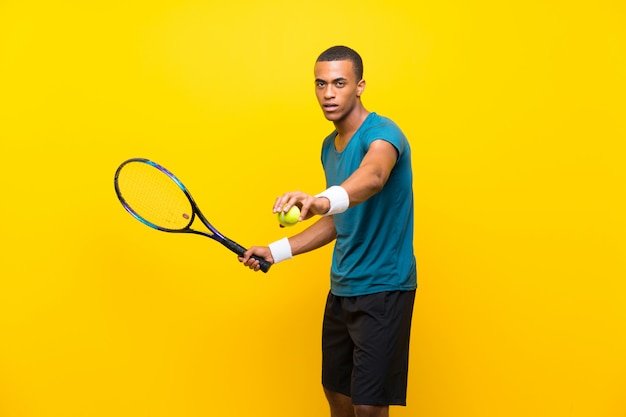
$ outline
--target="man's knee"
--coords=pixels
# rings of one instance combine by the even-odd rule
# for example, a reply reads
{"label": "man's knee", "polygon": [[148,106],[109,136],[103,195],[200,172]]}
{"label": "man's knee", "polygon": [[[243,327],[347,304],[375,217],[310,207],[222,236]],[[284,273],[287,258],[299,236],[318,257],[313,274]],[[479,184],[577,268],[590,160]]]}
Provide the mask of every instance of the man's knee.
{"label": "man's knee", "polygon": [[355,411],[350,397],[340,393],[323,388],[331,410],[331,417],[355,417]]}
{"label": "man's knee", "polygon": [[389,406],[382,406],[360,405],[355,405],[354,408],[356,417],[389,417]]}

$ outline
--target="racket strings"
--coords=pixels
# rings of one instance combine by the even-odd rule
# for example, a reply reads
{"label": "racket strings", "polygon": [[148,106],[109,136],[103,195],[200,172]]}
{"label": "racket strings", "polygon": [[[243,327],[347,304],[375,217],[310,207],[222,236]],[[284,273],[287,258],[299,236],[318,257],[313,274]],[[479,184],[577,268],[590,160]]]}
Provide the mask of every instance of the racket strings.
{"label": "racket strings", "polygon": [[128,207],[144,220],[164,229],[177,230],[183,229],[191,223],[193,215],[192,205],[184,192],[174,180],[159,169],[151,165],[140,162],[130,162],[121,169],[118,176],[118,185],[121,196]]}

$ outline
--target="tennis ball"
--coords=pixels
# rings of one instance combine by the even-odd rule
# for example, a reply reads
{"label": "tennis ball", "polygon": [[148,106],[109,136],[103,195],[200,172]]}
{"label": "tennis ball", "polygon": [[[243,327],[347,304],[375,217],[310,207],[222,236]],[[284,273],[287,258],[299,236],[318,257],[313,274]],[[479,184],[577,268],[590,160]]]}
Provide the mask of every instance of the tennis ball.
{"label": "tennis ball", "polygon": [[298,221],[300,214],[300,209],[296,206],[292,206],[286,213],[282,211],[278,213],[278,220],[281,225],[286,226],[291,226],[295,225]]}

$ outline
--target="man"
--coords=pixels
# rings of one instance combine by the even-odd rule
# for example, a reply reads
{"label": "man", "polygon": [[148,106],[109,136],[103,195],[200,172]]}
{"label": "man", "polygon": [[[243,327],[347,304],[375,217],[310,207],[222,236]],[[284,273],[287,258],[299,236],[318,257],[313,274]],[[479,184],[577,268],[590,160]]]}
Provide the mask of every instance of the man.
{"label": "man", "polygon": [[250,256],[254,254],[275,263],[318,248],[335,241],[331,270],[331,289],[328,296],[324,318],[322,342],[323,351],[322,382],[330,407],[332,417],[385,417],[389,415],[389,405],[406,405],[406,393],[410,328],[416,285],[416,265],[413,249],[413,203],[411,157],[409,144],[403,133],[391,120],[366,110],[360,99],[366,87],[361,57],[352,49],[337,45],[323,52],[318,58],[314,67],[316,95],[325,117],[334,124],[335,130],[323,141],[322,158],[328,189],[315,196],[299,191],[285,193],[275,200],[273,213],[286,212],[295,205],[301,208],[300,222],[320,215],[319,220],[300,233],[273,243],[266,247],[251,247],[240,259],[246,266],[258,271],[259,263]]}

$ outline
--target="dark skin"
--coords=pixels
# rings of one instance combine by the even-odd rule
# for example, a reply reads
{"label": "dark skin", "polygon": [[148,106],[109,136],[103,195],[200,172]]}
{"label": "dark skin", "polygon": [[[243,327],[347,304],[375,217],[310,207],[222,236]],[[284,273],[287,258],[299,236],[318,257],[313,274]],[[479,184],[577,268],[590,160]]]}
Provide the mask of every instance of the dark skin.
{"label": "dark skin", "polygon": [[[358,80],[350,60],[317,62],[314,67],[316,96],[326,119],[333,123],[338,134],[335,140],[335,148],[339,151],[343,150],[369,114],[361,102],[361,95],[365,88],[365,80]],[[358,205],[377,193],[383,188],[389,177],[398,157],[397,151],[389,142],[378,140],[371,144],[359,167],[341,185],[349,195],[350,207]],[[316,222],[303,231],[289,238],[289,243],[294,256],[317,249],[333,241],[337,237],[333,216],[320,217]],[[275,199],[272,213],[285,212],[295,205],[301,208],[300,222],[326,213],[330,208],[329,200],[323,197],[319,198],[301,191],[286,192]],[[353,405],[350,397],[325,389],[325,394],[330,406],[331,417],[389,417],[389,406]],[[238,259],[246,266],[255,271],[260,269],[259,262],[250,256],[255,255],[275,263],[268,246],[253,246]]]}

